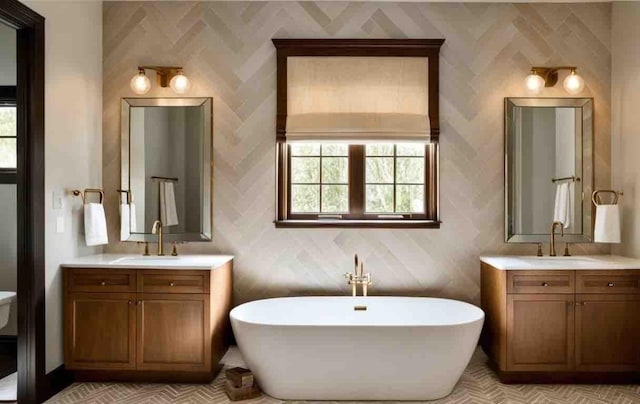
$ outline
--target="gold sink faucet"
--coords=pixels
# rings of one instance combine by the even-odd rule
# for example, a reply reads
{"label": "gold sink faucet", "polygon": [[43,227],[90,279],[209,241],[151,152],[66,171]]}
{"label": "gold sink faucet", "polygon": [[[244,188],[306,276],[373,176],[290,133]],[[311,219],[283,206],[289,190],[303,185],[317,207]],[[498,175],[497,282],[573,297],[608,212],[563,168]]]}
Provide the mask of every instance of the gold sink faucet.
{"label": "gold sink faucet", "polygon": [[[354,258],[355,265],[353,273],[345,273],[344,275],[348,280],[348,284],[352,286],[352,296],[357,296],[357,286],[360,285],[362,286],[362,290],[363,296],[368,296],[368,286],[372,284],[371,277],[371,273],[364,273],[364,263],[359,261],[357,253]],[[358,268],[360,269],[358,272]]]}
{"label": "gold sink faucet", "polygon": [[164,256],[163,241],[163,226],[161,221],[160,220],[156,220],[153,224],[152,229],[152,234],[158,234],[158,238],[157,255],[160,256]]}
{"label": "gold sink faucet", "polygon": [[558,221],[554,221],[551,226],[550,237],[550,253],[549,255],[553,257],[556,256],[555,243],[555,230],[557,226],[559,226],[561,231],[561,236],[564,236],[564,225],[563,223]]}

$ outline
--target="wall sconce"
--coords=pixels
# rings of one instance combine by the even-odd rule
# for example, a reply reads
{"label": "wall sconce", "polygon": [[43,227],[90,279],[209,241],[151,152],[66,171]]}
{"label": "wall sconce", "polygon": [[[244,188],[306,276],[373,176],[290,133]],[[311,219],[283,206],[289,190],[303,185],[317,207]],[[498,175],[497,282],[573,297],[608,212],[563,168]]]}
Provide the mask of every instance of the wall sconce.
{"label": "wall sconce", "polygon": [[176,94],[183,94],[188,91],[191,85],[190,81],[183,73],[182,67],[148,66],[138,66],[138,73],[131,79],[130,84],[131,89],[137,94],[142,95],[146,94],[151,89],[151,83],[145,73],[146,69],[154,70],[156,73],[156,83],[161,87],[165,88],[170,86]]}
{"label": "wall sconce", "polygon": [[525,81],[525,85],[528,91],[533,94],[536,95],[540,93],[544,87],[552,87],[558,82],[558,71],[563,70],[569,70],[570,72],[564,80],[563,82],[563,86],[568,93],[572,95],[576,95],[582,91],[584,87],[584,80],[576,73],[577,67],[573,66],[560,66],[558,67],[532,67],[531,74],[526,77]]}

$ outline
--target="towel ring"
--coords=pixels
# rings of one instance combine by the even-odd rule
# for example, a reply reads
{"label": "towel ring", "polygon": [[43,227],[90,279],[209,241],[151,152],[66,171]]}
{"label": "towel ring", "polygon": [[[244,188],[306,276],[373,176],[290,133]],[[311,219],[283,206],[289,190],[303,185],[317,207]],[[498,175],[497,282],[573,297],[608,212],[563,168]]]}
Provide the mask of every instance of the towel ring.
{"label": "towel ring", "polygon": [[601,205],[599,196],[600,193],[609,193],[613,194],[613,199],[612,204],[615,205],[618,203],[618,199],[621,194],[622,196],[622,193],[620,193],[614,190],[610,190],[604,189],[606,190],[597,190],[592,193],[592,201],[595,206],[597,206]]}
{"label": "towel ring", "polygon": [[91,193],[99,193],[100,197],[99,201],[101,205],[102,204],[104,199],[104,192],[100,189],[85,189],[84,192],[79,190],[73,190],[72,192],[74,196],[81,196],[83,203],[85,203],[85,200],[86,194]]}
{"label": "towel ring", "polygon": [[126,193],[126,198],[127,204],[131,204],[133,201],[133,196],[130,190],[117,189],[116,192],[118,192],[120,195],[124,193],[125,195]]}

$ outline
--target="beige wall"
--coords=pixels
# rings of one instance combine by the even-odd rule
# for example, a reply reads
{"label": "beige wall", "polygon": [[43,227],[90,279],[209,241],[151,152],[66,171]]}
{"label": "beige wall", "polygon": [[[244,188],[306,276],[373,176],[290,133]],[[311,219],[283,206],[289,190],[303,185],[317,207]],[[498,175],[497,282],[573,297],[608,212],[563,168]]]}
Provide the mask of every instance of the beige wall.
{"label": "beige wall", "polygon": [[637,110],[640,105],[640,28],[640,3],[614,3],[612,17],[613,25],[612,44],[612,109],[613,113],[612,136],[612,163],[614,189],[625,191],[621,201],[623,208],[623,223],[622,244],[614,246],[614,252],[640,258],[640,200],[638,192],[640,192],[640,160],[637,155],[640,150],[640,115]]}
{"label": "beige wall", "polygon": [[[63,363],[62,336],[62,276],[59,266],[61,262],[72,257],[101,252],[102,248],[90,248],[85,246],[81,220],[81,203],[67,191],[76,188],[101,187],[102,89],[102,6],[100,2],[25,1],[27,5],[46,18],[45,31],[46,38],[45,59],[45,193],[45,240],[46,336],[46,370],[50,371]],[[65,193],[63,209],[53,210],[52,197],[54,192]],[[65,224],[64,233],[56,233],[57,217],[62,217]]]}
{"label": "beige wall", "polygon": [[[348,293],[342,274],[351,269],[353,252],[361,254],[374,278],[373,292],[449,296],[479,303],[479,255],[487,253],[535,253],[535,247],[503,244],[503,99],[507,96],[525,96],[523,80],[532,65],[578,65],[588,87],[582,95],[596,97],[596,187],[608,186],[610,177],[610,150],[611,4],[461,4],[292,2],[274,3],[104,2],[103,183],[107,193],[110,239],[115,240],[118,234],[117,196],[114,191],[119,185],[119,98],[133,96],[128,84],[139,64],[182,65],[194,84],[188,95],[214,97],[214,242],[180,246],[181,252],[235,254],[235,303],[268,296],[311,293]],[[274,38],[342,38],[447,38],[441,53],[441,215],[443,222],[440,230],[336,229],[274,229],[276,65],[275,51],[270,39]],[[107,250],[141,252],[136,244],[112,242]],[[608,247],[574,246],[574,253],[606,252]],[[174,96],[171,90],[154,87],[148,96]],[[560,85],[541,96],[567,96]]]}

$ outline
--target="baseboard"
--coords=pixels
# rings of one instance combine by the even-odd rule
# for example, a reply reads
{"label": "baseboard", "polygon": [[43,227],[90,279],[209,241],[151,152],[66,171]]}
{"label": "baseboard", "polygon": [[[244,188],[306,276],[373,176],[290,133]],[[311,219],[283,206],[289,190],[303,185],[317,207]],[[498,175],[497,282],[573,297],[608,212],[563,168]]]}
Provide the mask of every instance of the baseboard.
{"label": "baseboard", "polygon": [[0,335],[0,355],[10,355],[17,356],[17,336],[13,335]]}
{"label": "baseboard", "polygon": [[622,371],[611,372],[599,371],[554,371],[544,372],[522,371],[501,371],[494,362],[488,360],[488,365],[496,374],[501,383],[508,384],[635,384],[640,383],[640,372]]}
{"label": "baseboard", "polygon": [[212,371],[206,372],[170,371],[148,371],[126,370],[73,370],[74,381],[81,382],[133,382],[156,383],[183,383],[206,384],[211,382],[221,370],[223,366],[219,365]]}
{"label": "baseboard", "polygon": [[38,390],[38,402],[42,403],[61,391],[74,382],[73,374],[65,368],[64,364],[63,364],[45,375],[45,379],[43,385]]}

